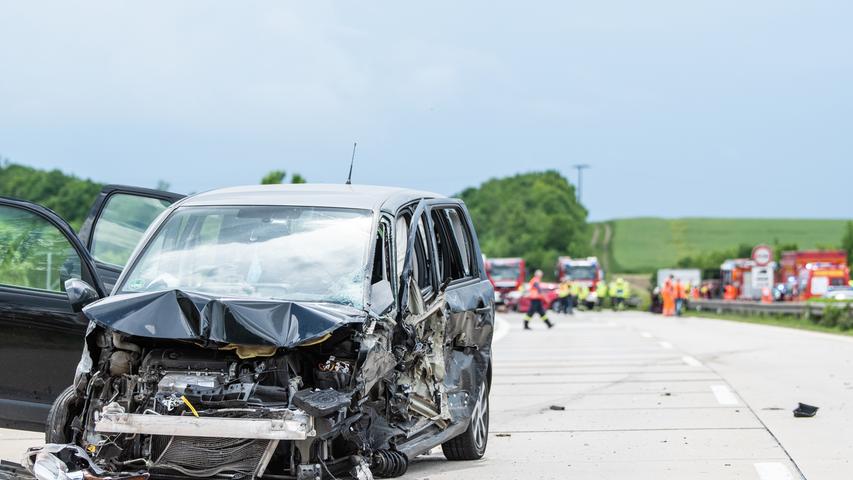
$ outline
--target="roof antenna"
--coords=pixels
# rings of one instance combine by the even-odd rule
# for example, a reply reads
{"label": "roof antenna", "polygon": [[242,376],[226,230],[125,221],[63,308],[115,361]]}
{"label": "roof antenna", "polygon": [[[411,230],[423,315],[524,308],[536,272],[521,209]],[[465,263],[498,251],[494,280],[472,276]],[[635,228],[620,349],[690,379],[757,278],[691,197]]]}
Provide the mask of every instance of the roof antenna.
{"label": "roof antenna", "polygon": [[354,142],[351,160],[348,177],[345,184],[347,185],[351,185],[352,184],[351,179],[354,160],[355,155],[356,151],[357,142]]}

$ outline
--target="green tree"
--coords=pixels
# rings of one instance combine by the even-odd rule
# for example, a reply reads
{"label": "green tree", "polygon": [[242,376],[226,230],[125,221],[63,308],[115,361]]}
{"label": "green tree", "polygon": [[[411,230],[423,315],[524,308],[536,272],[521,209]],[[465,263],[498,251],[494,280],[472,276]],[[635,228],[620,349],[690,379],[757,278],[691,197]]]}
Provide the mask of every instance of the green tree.
{"label": "green tree", "polygon": [[73,228],[78,229],[81,225],[100,190],[102,185],[87,179],[81,179],[72,175],[68,175],[58,170],[45,171],[17,164],[4,160],[0,165],[0,195],[22,199],[43,205],[53,210],[70,223]]}
{"label": "green tree", "polygon": [[589,235],[586,221],[587,210],[576,201],[575,188],[557,171],[550,170],[543,172],[536,172],[489,180],[477,187],[468,188],[458,195],[466,204],[472,216],[483,252],[489,257],[524,257],[530,271],[540,267],[548,276],[552,276],[557,257],[561,255],[584,256],[590,254]]}
{"label": "green tree", "polygon": [[[266,174],[261,180],[261,184],[281,184],[285,182],[286,176],[286,172],[283,170],[273,170]],[[290,183],[295,184],[299,184],[306,183],[306,179],[298,173],[294,173],[291,178]]]}
{"label": "green tree", "polygon": [[286,172],[282,170],[273,170],[266,174],[261,180],[261,184],[265,185],[270,184],[281,184],[286,176]]}

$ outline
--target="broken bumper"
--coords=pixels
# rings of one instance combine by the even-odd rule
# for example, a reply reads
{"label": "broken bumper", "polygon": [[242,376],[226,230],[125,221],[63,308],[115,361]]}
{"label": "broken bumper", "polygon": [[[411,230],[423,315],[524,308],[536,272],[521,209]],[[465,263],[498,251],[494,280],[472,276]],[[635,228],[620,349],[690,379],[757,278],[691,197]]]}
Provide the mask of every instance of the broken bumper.
{"label": "broken bumper", "polygon": [[241,438],[275,440],[304,440],[315,435],[313,418],[305,412],[298,410],[288,410],[277,418],[230,418],[152,415],[120,413],[105,413],[95,424],[95,431],[105,433],[118,433],[196,437]]}

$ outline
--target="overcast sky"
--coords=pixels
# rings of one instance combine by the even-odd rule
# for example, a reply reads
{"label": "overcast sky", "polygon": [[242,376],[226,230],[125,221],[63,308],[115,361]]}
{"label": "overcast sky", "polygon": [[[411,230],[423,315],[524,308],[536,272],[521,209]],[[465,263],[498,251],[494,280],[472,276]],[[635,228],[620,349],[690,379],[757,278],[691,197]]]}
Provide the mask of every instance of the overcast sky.
{"label": "overcast sky", "polygon": [[344,181],[353,140],[359,141],[354,182],[410,186],[451,194],[495,176],[554,167],[576,181],[571,164],[588,163],[582,198],[593,219],[646,215],[664,216],[851,217],[850,186],[853,175],[853,3],[848,0],[653,1],[449,2],[255,2],[251,1],[45,2],[0,0],[0,155],[23,164],[63,170],[98,181],[153,186],[162,178],[181,193],[256,182],[270,169],[297,171],[315,183]]}

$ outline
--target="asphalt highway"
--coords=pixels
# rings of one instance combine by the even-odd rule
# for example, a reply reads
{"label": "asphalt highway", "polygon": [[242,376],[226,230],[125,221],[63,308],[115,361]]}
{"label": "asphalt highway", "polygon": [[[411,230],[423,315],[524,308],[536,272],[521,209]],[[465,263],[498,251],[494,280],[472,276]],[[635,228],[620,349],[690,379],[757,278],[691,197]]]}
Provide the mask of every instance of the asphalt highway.
{"label": "asphalt highway", "polygon": [[[562,479],[761,479],[853,479],[853,338],[758,325],[697,318],[665,318],[640,312],[604,312],[552,315],[556,328],[549,330],[536,319],[532,331],[522,331],[520,315],[503,313],[497,322],[491,407],[491,430],[486,458],[473,462],[447,462],[438,450],[413,461],[405,478],[430,480],[547,478]],[[0,459],[18,461],[26,447],[41,442],[39,433],[0,430]],[[800,401],[821,407],[814,418],[794,418],[791,412]]]}
{"label": "asphalt highway", "polygon": [[[506,314],[501,317],[507,327],[495,344],[494,383],[491,395],[491,430],[486,459],[476,462],[445,462],[439,451],[414,461],[406,478],[439,479],[511,479],[522,478],[589,479],[839,479],[853,479],[853,369],[853,338],[751,324],[696,318],[666,318],[641,312],[613,312],[605,311],[553,317],[557,325],[552,331],[536,320],[533,331],[522,331],[520,315]],[[792,412],[799,401],[821,407],[814,418],[794,418]]]}

